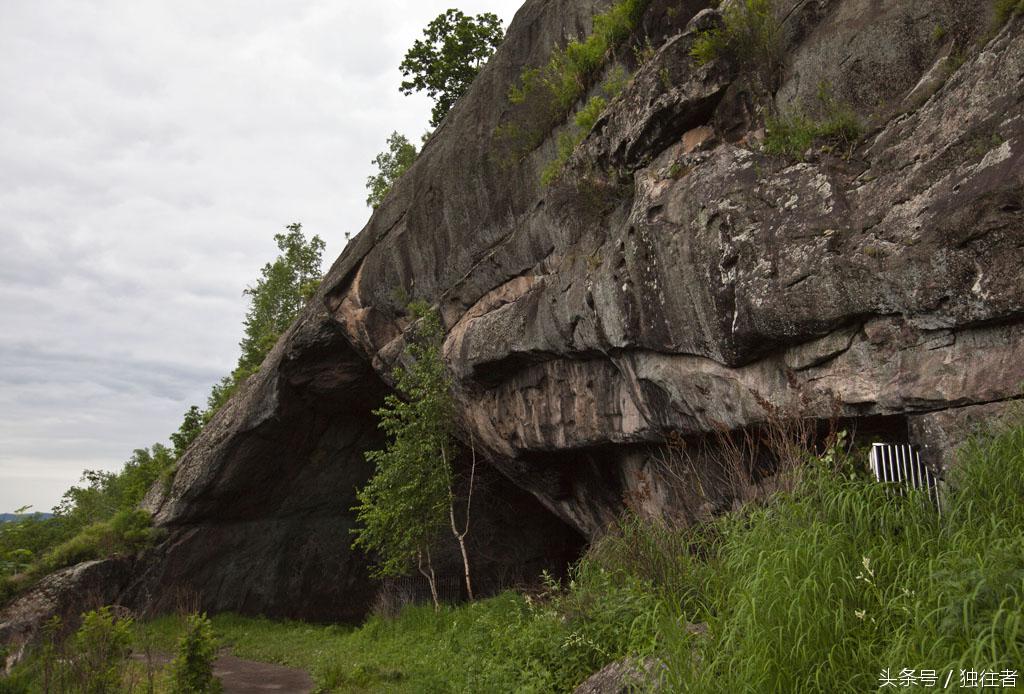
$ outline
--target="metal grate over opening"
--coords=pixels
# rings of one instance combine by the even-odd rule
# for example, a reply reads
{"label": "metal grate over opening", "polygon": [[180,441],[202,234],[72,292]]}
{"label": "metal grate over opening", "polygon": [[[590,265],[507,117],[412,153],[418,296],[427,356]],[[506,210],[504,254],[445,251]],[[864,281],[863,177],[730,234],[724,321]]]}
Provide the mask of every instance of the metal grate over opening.
{"label": "metal grate over opening", "polygon": [[924,490],[939,512],[942,511],[939,489],[939,478],[930,468],[921,461],[918,450],[913,446],[902,444],[873,443],[870,455],[870,468],[878,481],[892,484],[901,494],[905,494],[907,489],[917,489]]}

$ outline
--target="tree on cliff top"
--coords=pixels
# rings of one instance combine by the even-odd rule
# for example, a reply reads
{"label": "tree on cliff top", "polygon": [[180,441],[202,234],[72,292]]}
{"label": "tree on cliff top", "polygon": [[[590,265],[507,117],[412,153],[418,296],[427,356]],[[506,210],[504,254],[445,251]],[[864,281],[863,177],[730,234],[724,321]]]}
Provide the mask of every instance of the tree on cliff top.
{"label": "tree on cliff top", "polygon": [[472,17],[456,9],[449,9],[431,21],[424,31],[424,39],[415,41],[400,66],[403,77],[412,78],[402,82],[400,89],[406,95],[425,90],[436,103],[432,111],[431,125],[437,127],[457,100],[465,93],[484,64],[504,38],[504,32],[499,18],[494,13],[485,13]]}
{"label": "tree on cliff top", "polygon": [[[265,264],[256,283],[243,291],[251,300],[244,322],[244,336],[239,345],[242,351],[235,370],[214,386],[208,401],[207,419],[228,400],[241,383],[256,371],[279,337],[288,327],[318,287],[322,274],[322,254],[326,243],[315,234],[307,241],[302,231],[302,223],[293,223],[286,226],[286,233],[275,234],[274,239],[281,253],[273,262]],[[196,432],[189,431],[193,439]]]}
{"label": "tree on cliff top", "polygon": [[378,167],[378,174],[368,177],[366,185],[369,193],[366,201],[367,205],[375,209],[381,204],[394,183],[412,164],[416,157],[417,153],[416,147],[409,142],[407,138],[396,131],[391,134],[387,140],[388,150],[377,154],[372,163]]}
{"label": "tree on cliff top", "polygon": [[456,446],[453,429],[454,409],[450,383],[441,355],[443,331],[437,314],[425,304],[415,303],[409,307],[417,320],[408,347],[409,367],[396,369],[396,386],[403,397],[388,395],[383,406],[374,412],[379,418],[379,426],[390,439],[386,449],[366,452],[367,459],[375,465],[375,474],[357,494],[358,503],[353,509],[358,514],[353,548],[364,548],[376,557],[375,576],[405,575],[414,565],[428,581],[435,606],[439,603],[431,553],[447,520],[462,552],[467,593],[473,598],[465,539],[469,526],[469,506],[472,495],[472,472],[467,498],[465,524],[461,533],[456,526],[452,458]]}

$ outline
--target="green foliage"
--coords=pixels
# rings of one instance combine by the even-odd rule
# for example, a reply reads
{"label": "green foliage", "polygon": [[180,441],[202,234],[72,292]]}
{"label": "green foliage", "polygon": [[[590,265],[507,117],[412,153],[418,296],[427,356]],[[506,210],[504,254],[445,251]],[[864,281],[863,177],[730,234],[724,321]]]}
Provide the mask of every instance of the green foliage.
{"label": "green foliage", "polygon": [[802,160],[805,152],[815,143],[823,143],[837,147],[842,151],[849,151],[860,137],[863,132],[863,126],[855,113],[847,106],[838,102],[829,92],[827,86],[823,85],[819,90],[818,99],[823,113],[823,117],[815,119],[801,113],[780,117],[768,118],[763,148],[768,153],[787,157],[796,160]]}
{"label": "green foliage", "polygon": [[244,336],[240,343],[241,353],[236,369],[213,387],[207,403],[208,407],[203,419],[208,420],[234,393],[247,378],[256,372],[280,336],[294,320],[319,285],[322,275],[322,253],[325,247],[324,241],[315,235],[307,241],[302,231],[301,223],[286,225],[286,233],[273,236],[281,254],[272,262],[265,264],[255,285],[246,288],[243,293],[249,297],[249,307],[244,322]]}
{"label": "green foliage", "polygon": [[602,94],[592,96],[576,114],[571,127],[559,136],[555,158],[546,165],[541,174],[542,185],[549,185],[560,177],[567,162],[576,148],[588,135],[607,106],[609,100],[614,99],[624,88],[628,79],[625,69],[619,66],[609,72],[608,78],[601,85]]}
{"label": "green foliage", "polygon": [[176,460],[180,458],[202,430],[204,423],[204,417],[203,413],[198,406],[192,405],[185,414],[182,423],[177,432],[172,433],[169,437],[174,447],[174,456]]}
{"label": "green foliage", "polygon": [[151,545],[157,537],[157,532],[151,525],[151,518],[148,512],[138,509],[126,509],[117,512],[108,520],[96,522],[86,526],[71,538],[55,546],[46,553],[35,570],[42,573],[49,572],[85,561],[104,558],[117,554],[133,554]]}
{"label": "green foliage", "polygon": [[1020,423],[976,439],[961,452],[941,518],[920,492],[904,498],[887,494],[880,484],[813,471],[798,493],[739,517],[727,518],[716,524],[716,541],[706,548],[708,570],[695,573],[710,608],[689,614],[708,623],[709,638],[698,645],[700,667],[695,666],[691,642],[668,646],[670,685],[673,689],[703,691],[708,687],[754,691],[859,691],[877,688],[877,672],[884,667],[947,670],[1016,668],[1024,652],[1024,510],[1024,424]]}
{"label": "green foliage", "polygon": [[321,263],[325,242],[315,235],[307,241],[302,231],[302,223],[292,223],[286,227],[287,233],[274,235],[275,242],[281,254],[271,263],[265,264],[255,285],[246,288],[243,293],[250,298],[250,305],[244,321],[244,336],[240,344],[242,352],[238,365],[239,370],[254,372],[280,336],[289,326],[318,287],[322,274]]}
{"label": "green foliage", "polygon": [[763,93],[773,93],[781,66],[782,57],[781,44],[781,27],[773,12],[773,0],[740,0],[727,6],[723,13],[724,27],[704,32],[694,43],[691,49],[691,55],[697,63],[702,65],[717,59],[724,59],[734,63],[753,80],[752,86]]}
{"label": "green foliage", "polygon": [[72,691],[79,691],[83,694],[111,694],[122,691],[122,679],[127,658],[130,652],[131,619],[115,619],[109,608],[104,607],[84,614],[82,623],[74,637],[72,664],[76,677],[78,688]]}
{"label": "green foliage", "polygon": [[68,526],[78,529],[90,524],[111,518],[119,511],[136,508],[154,482],[169,468],[175,464],[176,457],[173,451],[160,444],[154,444],[150,449],[136,449],[118,473],[86,470],[81,480],[87,485],[72,487],[64,494],[60,503],[54,510],[57,515],[68,520]]}
{"label": "green foliage", "polygon": [[129,659],[133,623],[131,619],[117,617],[108,606],[82,614],[81,627],[69,638],[65,638],[65,626],[60,618],[55,616],[43,624],[41,646],[31,653],[28,659],[16,668],[9,679],[0,678],[0,692],[60,692],[66,694],[114,694],[133,690],[133,681],[129,676],[131,666]]}
{"label": "green foliage", "polygon": [[394,131],[387,140],[388,147],[387,151],[379,153],[372,162],[378,167],[378,174],[368,177],[366,185],[369,192],[367,199],[367,205],[375,209],[382,203],[394,183],[413,163],[417,155],[416,147],[408,141],[406,137]]}
{"label": "green foliage", "polygon": [[374,411],[381,429],[390,438],[386,449],[366,452],[367,459],[375,465],[375,474],[357,494],[359,503],[355,506],[358,526],[353,532],[356,536],[353,546],[370,551],[376,559],[376,576],[407,574],[418,557],[429,551],[445,522],[450,499],[453,405],[449,381],[441,354],[443,331],[436,313],[423,303],[414,303],[409,307],[416,323],[407,347],[408,367],[395,369],[396,386],[401,395],[389,394],[381,408]]}
{"label": "green foliage", "polygon": [[403,76],[412,78],[402,82],[400,89],[406,95],[423,90],[435,101],[430,125],[437,127],[457,100],[466,92],[480,70],[504,38],[504,32],[498,17],[492,13],[484,13],[471,18],[457,9],[449,9],[430,22],[424,31],[424,39],[416,40],[399,67]]}
{"label": "green foliage", "polygon": [[47,572],[85,560],[101,558],[113,553],[133,552],[148,546],[155,538],[148,514],[136,509],[154,482],[173,468],[175,459],[171,449],[156,443],[150,449],[137,449],[119,472],[85,471],[83,478],[85,484],[73,487],[64,494],[52,518],[29,516],[17,521],[0,524],[0,602],[5,601]]}
{"label": "green foliage", "polygon": [[1020,14],[1024,14],[1024,0],[996,0],[994,8],[996,22],[998,26],[1002,26],[1014,16]]}
{"label": "green foliage", "polygon": [[214,637],[212,624],[205,614],[189,616],[185,632],[179,642],[176,656],[171,665],[171,691],[175,694],[216,694],[222,691],[222,687],[218,679],[213,676],[213,668],[217,653],[217,645]]}
{"label": "green foliage", "polygon": [[[573,107],[586,92],[615,50],[634,31],[650,0],[620,0],[605,12],[594,17],[592,33],[582,41],[573,38],[564,48],[555,50],[545,65],[524,69],[516,83],[511,85],[508,96],[510,102],[521,107],[515,120],[503,123],[495,130],[495,138],[510,146],[515,157],[521,157],[538,146],[553,128],[565,119]],[[623,71],[618,70],[611,82],[617,82],[619,90],[624,84]]]}

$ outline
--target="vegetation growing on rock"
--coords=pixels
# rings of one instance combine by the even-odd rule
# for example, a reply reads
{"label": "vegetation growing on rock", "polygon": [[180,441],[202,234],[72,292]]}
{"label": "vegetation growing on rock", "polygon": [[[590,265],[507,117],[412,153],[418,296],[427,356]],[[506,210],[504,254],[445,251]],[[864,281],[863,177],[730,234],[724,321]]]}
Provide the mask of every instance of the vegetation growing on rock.
{"label": "vegetation growing on rock", "polygon": [[151,527],[150,514],[138,508],[148,491],[161,480],[169,484],[177,462],[208,421],[248,377],[255,372],[282,332],[286,329],[317,288],[321,275],[321,257],[325,244],[317,235],[306,240],[300,223],[293,223],[274,238],[282,255],[263,267],[258,281],[243,291],[251,300],[245,319],[241,353],[236,369],[213,387],[205,412],[194,405],[186,413],[179,430],[170,435],[174,450],[160,443],[136,450],[118,473],[88,470],[83,473],[83,485],[70,487],[50,518],[31,516],[0,524],[0,604],[6,601],[49,572],[80,562],[120,554],[133,554],[150,545],[160,534]]}
{"label": "vegetation growing on rock", "polygon": [[414,162],[417,153],[416,148],[407,138],[396,131],[391,134],[387,141],[387,150],[378,154],[372,162],[378,168],[378,173],[368,177],[366,186],[369,193],[366,201],[368,206],[376,208],[381,204],[393,185]]}
{"label": "vegetation growing on rock", "polygon": [[[551,131],[565,119],[611,58],[614,52],[634,31],[650,0],[619,0],[606,11],[593,17],[593,31],[584,40],[572,39],[562,48],[554,50],[546,65],[524,68],[517,81],[509,87],[508,100],[513,105],[519,107],[511,118],[500,124],[494,133],[498,150],[510,150],[504,157],[507,162],[521,159],[539,146]],[[575,144],[587,133],[567,134],[559,144],[557,160],[564,163]],[[562,167],[554,162],[544,176],[546,182],[550,182]],[[610,77],[609,84],[618,86],[611,91],[619,91],[624,81],[621,74]],[[583,109],[584,114],[593,111],[597,102],[593,102]]]}
{"label": "vegetation growing on rock", "polygon": [[470,568],[464,540],[469,527],[469,503],[466,507],[465,532],[457,529],[453,483],[453,459],[457,449],[454,436],[454,407],[450,382],[441,353],[444,332],[437,315],[427,304],[415,303],[409,307],[415,323],[407,347],[408,364],[395,370],[395,380],[399,394],[387,395],[383,406],[375,411],[381,429],[389,438],[386,449],[366,452],[366,457],[375,467],[374,475],[358,493],[354,547],[362,547],[375,556],[377,576],[402,576],[415,568],[427,579],[435,607],[439,607],[435,568],[431,557],[447,520],[461,547],[467,592],[472,599]]}
{"label": "vegetation growing on rock", "polygon": [[437,127],[459,98],[464,95],[483,66],[504,38],[500,19],[494,13],[484,13],[471,17],[456,9],[449,9],[431,21],[424,30],[424,39],[418,39],[408,51],[399,67],[404,77],[412,78],[402,82],[400,90],[407,95],[419,91],[424,91],[435,101],[430,124]]}
{"label": "vegetation growing on rock", "polygon": [[[836,450],[810,464],[796,489],[731,515],[687,529],[627,516],[591,549],[564,584],[549,580],[526,594],[511,593],[459,607],[409,607],[396,619],[374,617],[357,629],[221,615],[212,619],[214,628],[238,655],[310,668],[324,691],[421,692],[569,692],[592,672],[623,658],[654,659],[648,675],[672,691],[864,691],[876,688],[881,669],[932,669],[959,678],[961,669],[1016,670],[1024,654],[1019,635],[1024,625],[1024,421],[1017,417],[975,438],[963,448],[947,492],[942,518],[923,494],[893,495],[867,477],[865,451]],[[147,627],[171,643],[183,627],[177,618],[165,618]]]}

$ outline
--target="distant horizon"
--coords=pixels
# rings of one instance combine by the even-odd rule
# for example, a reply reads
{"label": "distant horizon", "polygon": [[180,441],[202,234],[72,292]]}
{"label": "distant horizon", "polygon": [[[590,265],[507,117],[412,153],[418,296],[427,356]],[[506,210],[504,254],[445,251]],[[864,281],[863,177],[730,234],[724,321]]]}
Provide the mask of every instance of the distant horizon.
{"label": "distant horizon", "polygon": [[[0,38],[11,50],[0,70],[0,90],[5,106],[0,116],[0,303],[5,330],[0,344],[0,508],[51,509],[87,469],[115,471],[139,448],[166,442],[190,405],[205,405],[211,386],[235,366],[246,304],[242,291],[277,253],[272,236],[294,221],[326,240],[325,269],[369,218],[365,182],[393,130],[417,143],[429,126],[431,100],[424,95],[402,96],[398,63],[429,21],[452,4],[401,0],[351,6],[315,0],[262,4],[258,13],[196,3],[155,8],[127,2],[59,6],[14,0],[0,6]],[[465,13],[495,12],[508,27],[520,1],[459,2]]]}

